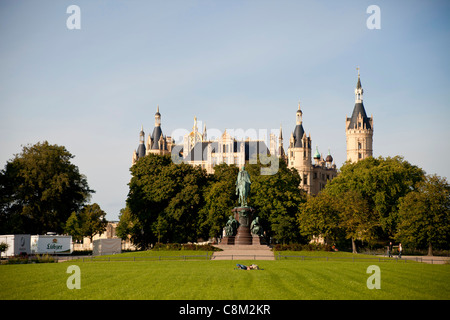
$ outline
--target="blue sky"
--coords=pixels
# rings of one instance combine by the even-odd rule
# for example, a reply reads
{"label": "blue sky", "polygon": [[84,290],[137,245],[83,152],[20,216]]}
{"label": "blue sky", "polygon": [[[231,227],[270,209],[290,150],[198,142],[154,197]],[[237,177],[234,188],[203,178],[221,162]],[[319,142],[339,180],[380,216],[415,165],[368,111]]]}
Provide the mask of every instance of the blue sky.
{"label": "blue sky", "polygon": [[[190,130],[195,116],[210,129],[277,130],[282,124],[285,149],[294,126],[298,100],[302,104],[304,130],[311,134],[312,142],[325,155],[329,148],[339,168],[346,159],[345,117],[352,114],[357,76],[356,66],[360,67],[366,112],[374,117],[374,156],[404,156],[407,161],[424,169],[427,173],[450,177],[449,119],[450,115],[450,1],[265,1],[261,0],[201,1],[153,1],[135,0],[45,1],[5,0],[0,2],[0,167],[22,150],[21,146],[46,140],[53,144],[63,145],[76,157],[72,160],[87,177],[90,187],[97,191],[92,199],[106,211],[108,220],[117,220],[128,193],[129,171],[133,150],[137,148],[141,124],[148,135],[153,130],[156,105],[160,106],[163,133],[169,135],[181,129]],[[66,7],[77,4],[81,11],[81,30],[68,30]],[[379,5],[381,12],[381,29],[368,30],[366,22],[370,15],[365,11],[369,5]]]}

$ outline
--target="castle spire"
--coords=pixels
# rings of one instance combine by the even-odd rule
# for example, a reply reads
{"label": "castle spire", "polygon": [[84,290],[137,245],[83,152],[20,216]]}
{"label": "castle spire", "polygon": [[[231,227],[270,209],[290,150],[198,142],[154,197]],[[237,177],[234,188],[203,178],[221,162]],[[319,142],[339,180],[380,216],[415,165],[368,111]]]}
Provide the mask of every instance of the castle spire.
{"label": "castle spire", "polygon": [[298,109],[296,113],[296,125],[301,125],[302,123],[302,112],[300,104],[300,100],[298,103]]}
{"label": "castle spire", "polygon": [[358,79],[355,91],[355,103],[362,103],[363,99],[363,91],[360,78],[360,70],[359,66],[356,68],[358,72]]}
{"label": "castle spire", "polygon": [[161,124],[161,115],[159,111],[159,105],[157,105],[157,112],[155,114],[155,127],[159,127]]}

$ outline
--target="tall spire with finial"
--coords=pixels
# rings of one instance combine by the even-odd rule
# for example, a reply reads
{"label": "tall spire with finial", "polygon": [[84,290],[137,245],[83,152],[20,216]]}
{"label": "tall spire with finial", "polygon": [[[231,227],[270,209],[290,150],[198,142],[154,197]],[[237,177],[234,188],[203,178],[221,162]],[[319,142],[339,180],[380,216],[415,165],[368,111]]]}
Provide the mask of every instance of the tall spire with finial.
{"label": "tall spire with finial", "polygon": [[360,70],[359,65],[356,69],[358,72],[358,78],[357,85],[355,91],[355,102],[358,103],[362,103],[363,99],[363,91],[360,78]]}
{"label": "tall spire with finial", "polygon": [[302,112],[300,104],[300,100],[298,103],[298,109],[296,115],[296,125],[301,125],[302,123]]}
{"label": "tall spire with finial", "polygon": [[159,111],[159,105],[157,105],[157,112],[155,114],[155,127],[159,127],[161,124],[161,115]]}

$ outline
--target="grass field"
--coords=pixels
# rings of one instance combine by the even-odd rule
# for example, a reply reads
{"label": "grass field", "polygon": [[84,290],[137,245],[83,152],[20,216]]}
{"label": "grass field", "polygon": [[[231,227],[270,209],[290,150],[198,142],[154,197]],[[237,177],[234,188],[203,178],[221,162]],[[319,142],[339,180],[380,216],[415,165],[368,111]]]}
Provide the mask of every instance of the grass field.
{"label": "grass field", "polygon": [[[356,300],[361,299],[420,299],[445,300],[450,299],[450,265],[432,265],[419,263],[367,262],[309,260],[241,261],[218,261],[204,260],[167,260],[105,261],[88,262],[74,261],[46,264],[0,265],[0,299],[121,299],[220,300],[251,300],[344,299]],[[381,289],[368,289],[366,283],[370,274],[366,273],[368,265],[379,265],[381,272]],[[81,289],[68,289],[66,283],[70,274],[66,273],[69,265],[79,265],[81,274]],[[249,264],[256,263],[264,270],[243,271],[235,269],[237,263]],[[206,252],[160,252],[138,254],[143,255],[169,255],[206,254]],[[129,254],[115,255],[115,258],[138,255],[137,253]]]}

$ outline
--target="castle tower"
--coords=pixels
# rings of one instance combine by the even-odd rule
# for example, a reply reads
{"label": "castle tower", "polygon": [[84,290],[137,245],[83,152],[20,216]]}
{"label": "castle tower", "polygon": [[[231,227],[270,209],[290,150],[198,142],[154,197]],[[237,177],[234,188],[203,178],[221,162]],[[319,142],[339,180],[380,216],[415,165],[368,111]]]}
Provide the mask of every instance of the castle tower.
{"label": "castle tower", "polygon": [[147,154],[151,154],[149,153],[160,155],[165,155],[170,154],[174,143],[173,139],[164,135],[161,128],[161,115],[159,111],[159,104],[157,107],[157,111],[155,114],[155,126],[151,136],[149,135],[147,139]]}
{"label": "castle tower", "polygon": [[289,143],[288,154],[288,167],[297,169],[301,178],[301,182],[300,187],[309,193],[311,192],[312,171],[311,156],[311,140],[310,136],[306,136],[302,123],[302,111],[299,102],[298,109],[296,113],[296,125],[291,135]]}
{"label": "castle tower", "polygon": [[364,159],[373,155],[373,115],[368,119],[363,103],[363,90],[360,79],[359,67],[358,69],[358,79],[355,91],[355,104],[351,118],[346,117],[346,133],[347,155],[347,161],[356,162],[362,159]]}
{"label": "castle tower", "polygon": [[281,158],[286,161],[286,155],[284,149],[283,142],[282,127],[280,123],[280,128],[278,142],[278,150],[277,155],[280,159]]}
{"label": "castle tower", "polygon": [[140,158],[144,157],[146,154],[146,148],[144,143],[145,137],[145,132],[144,134],[143,126],[141,126],[141,130],[139,134],[139,144],[137,150],[134,151],[132,161],[132,165],[134,165],[137,161]]}

